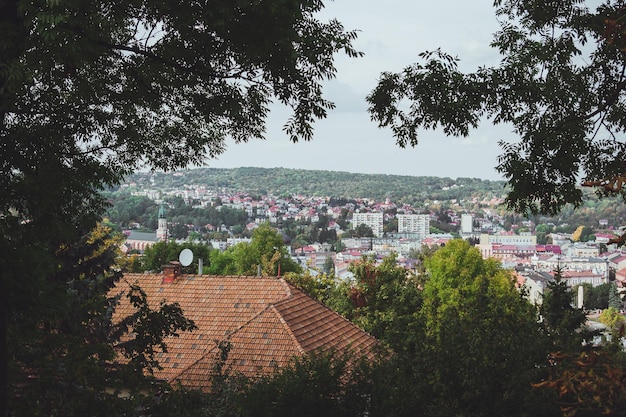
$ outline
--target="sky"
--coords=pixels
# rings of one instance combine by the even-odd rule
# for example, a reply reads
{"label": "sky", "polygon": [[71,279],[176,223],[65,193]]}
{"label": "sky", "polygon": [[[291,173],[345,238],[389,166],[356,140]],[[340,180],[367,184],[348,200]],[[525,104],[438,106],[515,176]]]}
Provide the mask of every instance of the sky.
{"label": "sky", "polygon": [[229,143],[226,151],[216,159],[208,161],[206,166],[220,168],[254,167],[341,171],[354,173],[448,177],[453,178],[464,177],[498,180],[504,179],[495,169],[501,150],[498,144],[500,140],[510,141],[514,139],[511,129],[504,126],[494,126],[487,119],[466,138],[447,137],[441,130],[419,132],[419,146],[403,149],[398,147],[390,129],[380,128],[370,119],[365,98],[375,87],[380,74],[385,71],[397,72],[418,61],[419,52],[440,49],[461,59],[459,66],[462,71],[471,72],[482,66],[496,65],[500,58],[496,50],[489,46],[494,34],[500,27],[491,0],[441,0],[431,1],[393,0],[380,1],[366,0],[329,0],[319,18],[322,22],[336,17],[347,30],[359,30],[359,35],[353,46],[366,55],[360,58],[349,58],[342,54],[336,56],[337,77],[324,84],[325,97],[336,103],[336,108],[329,111],[327,118],[315,122],[313,141],[292,143],[281,129],[289,116],[288,108],[274,106],[267,122],[266,139],[239,144]]}

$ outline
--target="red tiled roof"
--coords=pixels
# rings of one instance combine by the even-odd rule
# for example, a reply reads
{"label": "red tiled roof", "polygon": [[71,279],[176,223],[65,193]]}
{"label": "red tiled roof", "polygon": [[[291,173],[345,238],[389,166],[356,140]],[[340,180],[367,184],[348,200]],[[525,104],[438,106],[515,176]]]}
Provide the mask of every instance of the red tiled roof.
{"label": "red tiled roof", "polygon": [[[181,275],[174,283],[163,283],[163,274],[126,274],[112,294],[128,289],[128,284],[135,284],[141,287],[146,294],[151,307],[155,309],[162,300],[179,303],[186,318],[193,320],[198,328],[192,332],[181,332],[179,336],[166,339],[168,353],[158,353],[158,360],[163,369],[155,371],[155,377],[172,382],[176,381],[191,388],[206,388],[219,353],[217,342],[228,340],[232,346],[225,366],[231,371],[251,376],[271,373],[276,367],[285,366],[294,356],[317,352],[353,350],[356,354],[371,354],[376,340],[339,315],[281,279],[272,277]],[[118,318],[131,314],[132,308],[123,296],[116,313]]]}

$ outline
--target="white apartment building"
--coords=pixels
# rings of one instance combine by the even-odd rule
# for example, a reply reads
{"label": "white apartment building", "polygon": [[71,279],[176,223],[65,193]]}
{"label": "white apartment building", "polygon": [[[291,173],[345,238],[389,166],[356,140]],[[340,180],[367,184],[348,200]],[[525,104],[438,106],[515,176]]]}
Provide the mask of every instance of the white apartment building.
{"label": "white apartment building", "polygon": [[397,214],[396,217],[398,224],[398,233],[413,233],[417,234],[419,239],[424,239],[429,233],[430,215],[426,214]]}
{"label": "white apartment building", "polygon": [[383,213],[375,213],[369,212],[367,213],[353,213],[352,223],[352,227],[355,228],[361,224],[364,224],[370,227],[375,237],[382,237],[383,233]]}
{"label": "white apartment building", "polygon": [[471,235],[473,231],[473,216],[470,214],[462,214],[461,217],[461,234],[464,235]]}

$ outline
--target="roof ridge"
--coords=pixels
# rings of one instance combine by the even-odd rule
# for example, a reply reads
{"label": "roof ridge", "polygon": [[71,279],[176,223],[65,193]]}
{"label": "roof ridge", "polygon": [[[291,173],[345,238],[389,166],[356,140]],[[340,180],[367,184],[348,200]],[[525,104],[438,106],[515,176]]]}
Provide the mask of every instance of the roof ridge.
{"label": "roof ridge", "polygon": [[282,302],[291,298],[294,296],[291,285],[283,278],[279,277],[276,277],[281,283],[285,290],[287,294],[287,298],[284,299],[277,302],[271,304],[276,304]]}
{"label": "roof ridge", "polygon": [[[335,315],[340,318],[343,322],[353,326],[371,338],[376,339],[371,334],[360,327],[353,323],[345,317],[315,298],[315,297],[309,295],[305,292],[294,285],[287,282],[286,283],[291,289],[292,296],[286,299],[277,302],[272,304],[273,307],[283,305],[289,302],[293,301],[296,294],[309,300],[316,304],[317,304],[328,312]],[[290,334],[292,334],[291,329],[287,326],[285,321],[281,313],[277,309],[277,312],[281,320],[285,322],[285,325],[289,328]],[[296,340],[298,346],[300,346],[300,342]]]}
{"label": "roof ridge", "polygon": [[[293,340],[300,354],[305,354],[307,353],[295,335],[278,309],[276,309],[275,305],[271,304],[269,307],[273,310],[276,315],[286,331],[291,339]],[[282,302],[287,300],[281,300]]]}

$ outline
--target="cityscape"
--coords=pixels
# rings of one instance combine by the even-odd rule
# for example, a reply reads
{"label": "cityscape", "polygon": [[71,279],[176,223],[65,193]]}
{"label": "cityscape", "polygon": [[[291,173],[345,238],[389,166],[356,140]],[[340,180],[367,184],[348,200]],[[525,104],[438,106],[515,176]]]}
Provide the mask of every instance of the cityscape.
{"label": "cityscape", "polygon": [[[141,232],[142,225],[132,222],[128,224],[135,229],[125,229],[126,239],[122,247],[125,253],[132,251],[139,252],[157,242],[169,239],[182,243],[195,240],[204,242],[212,248],[223,250],[242,242],[249,242],[251,232],[261,224],[266,222],[283,234],[291,256],[300,264],[317,272],[331,272],[327,267],[332,260],[332,272],[337,279],[351,280],[350,263],[372,256],[380,262],[391,254],[396,254],[398,264],[407,269],[416,269],[417,255],[423,247],[440,247],[455,238],[466,239],[479,249],[484,259],[494,258],[501,262],[504,267],[517,272],[519,281],[529,287],[529,298],[534,303],[540,303],[547,282],[551,280],[557,267],[561,269],[563,281],[572,289],[584,284],[594,287],[615,281],[618,287],[626,287],[626,255],[617,244],[622,229],[608,227],[607,220],[600,220],[592,239],[577,240],[574,233],[553,232],[547,236],[546,242],[538,243],[531,221],[523,220],[521,226],[508,231],[504,227],[505,220],[499,209],[504,199],[496,198],[478,202],[482,209],[477,213],[469,212],[455,201],[447,202],[450,207],[445,213],[450,231],[444,232],[430,226],[440,223],[440,212],[406,204],[396,204],[388,198],[383,201],[367,198],[358,198],[340,205],[330,198],[299,195],[280,197],[214,189],[205,185],[188,184],[172,189],[144,188],[135,182],[125,182],[117,192],[150,198],[159,209],[158,228],[152,232]],[[167,220],[167,213],[172,211],[168,200],[178,198],[197,209],[212,207],[219,210],[225,207],[246,213],[245,227],[239,228],[222,225],[185,225],[186,234],[175,237],[167,229],[176,226]],[[299,223],[302,229],[314,226],[327,233],[322,233],[323,241],[294,240],[283,231],[285,225]],[[219,230],[222,234],[219,240],[209,238],[208,232]],[[185,172],[166,174],[176,177],[185,177]],[[355,232],[360,228],[363,235]]]}

